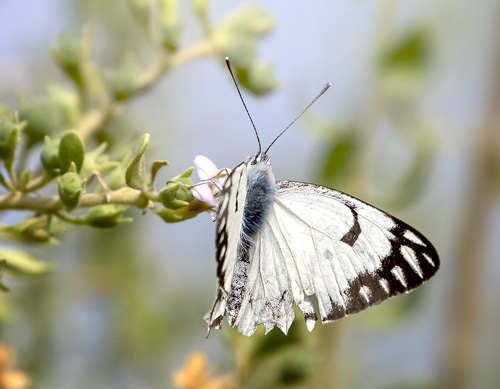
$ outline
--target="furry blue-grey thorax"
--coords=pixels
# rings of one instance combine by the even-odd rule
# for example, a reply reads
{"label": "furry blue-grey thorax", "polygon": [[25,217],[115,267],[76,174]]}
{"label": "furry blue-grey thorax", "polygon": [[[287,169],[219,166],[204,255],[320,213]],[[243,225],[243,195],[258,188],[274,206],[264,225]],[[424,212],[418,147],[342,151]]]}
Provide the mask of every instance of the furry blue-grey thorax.
{"label": "furry blue-grey thorax", "polygon": [[230,293],[227,303],[228,317],[229,322],[234,325],[237,316],[241,305],[246,285],[250,263],[250,256],[256,236],[262,229],[266,217],[270,210],[275,198],[276,188],[276,181],[271,169],[270,159],[266,154],[258,153],[246,159],[247,171],[247,177],[246,198],[243,213],[243,224],[237,251],[237,257],[235,263]]}
{"label": "furry blue-grey thorax", "polygon": [[244,233],[254,236],[256,232],[261,229],[264,220],[275,198],[276,182],[274,175],[271,168],[270,158],[266,154],[258,153],[247,159],[247,192],[245,204],[243,221]]}

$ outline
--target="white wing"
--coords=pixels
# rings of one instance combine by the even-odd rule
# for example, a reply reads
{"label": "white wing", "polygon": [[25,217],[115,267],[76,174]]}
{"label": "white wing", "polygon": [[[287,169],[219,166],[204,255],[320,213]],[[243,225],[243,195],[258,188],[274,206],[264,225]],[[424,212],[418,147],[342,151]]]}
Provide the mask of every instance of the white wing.
{"label": "white wing", "polygon": [[237,249],[243,224],[243,212],[246,198],[247,178],[247,167],[245,163],[240,163],[231,173],[225,183],[221,194],[216,227],[216,249],[217,267],[218,287],[215,301],[211,309],[205,317],[210,329],[213,328],[220,328],[220,324],[225,314],[227,298],[231,287],[231,283],[233,276],[234,264],[237,257]]}
{"label": "white wing", "polygon": [[304,314],[308,329],[312,330],[317,319],[317,314],[309,297],[316,294],[321,322],[330,322],[377,304],[390,297],[410,291],[431,277],[439,269],[439,258],[432,244],[420,233],[403,222],[370,205],[341,192],[317,185],[280,180],[277,184],[276,199],[261,231],[257,234],[250,260],[250,266],[242,304],[235,323],[242,334],[250,336],[262,323],[268,332],[276,325],[286,334],[294,318],[293,306],[297,304]]}

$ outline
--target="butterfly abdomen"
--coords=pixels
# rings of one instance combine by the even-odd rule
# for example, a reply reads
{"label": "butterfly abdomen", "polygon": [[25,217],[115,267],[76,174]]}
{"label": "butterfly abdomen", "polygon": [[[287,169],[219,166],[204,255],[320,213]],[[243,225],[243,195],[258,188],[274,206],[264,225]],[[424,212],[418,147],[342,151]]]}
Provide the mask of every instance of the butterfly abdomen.
{"label": "butterfly abdomen", "polygon": [[272,172],[269,160],[266,158],[255,163],[247,162],[247,172],[248,176],[246,189],[247,191],[243,214],[243,224],[237,251],[237,257],[235,262],[231,287],[227,304],[228,319],[233,326],[242,303],[250,264],[250,255],[255,237],[262,228],[267,215],[275,199],[276,187],[276,183],[275,178]]}

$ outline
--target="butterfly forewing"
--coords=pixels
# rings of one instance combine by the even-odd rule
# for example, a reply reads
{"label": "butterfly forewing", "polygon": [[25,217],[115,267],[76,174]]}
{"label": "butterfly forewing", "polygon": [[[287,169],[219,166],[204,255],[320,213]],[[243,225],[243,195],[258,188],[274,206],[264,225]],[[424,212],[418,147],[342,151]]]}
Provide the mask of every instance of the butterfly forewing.
{"label": "butterfly forewing", "polygon": [[211,310],[205,318],[209,324],[209,328],[220,328],[220,323],[225,314],[227,296],[230,290],[233,273],[234,265],[237,255],[237,249],[241,233],[243,216],[243,211],[246,198],[247,172],[246,164],[242,163],[233,170],[226,181],[221,194],[216,227],[216,250],[218,289],[215,301]]}

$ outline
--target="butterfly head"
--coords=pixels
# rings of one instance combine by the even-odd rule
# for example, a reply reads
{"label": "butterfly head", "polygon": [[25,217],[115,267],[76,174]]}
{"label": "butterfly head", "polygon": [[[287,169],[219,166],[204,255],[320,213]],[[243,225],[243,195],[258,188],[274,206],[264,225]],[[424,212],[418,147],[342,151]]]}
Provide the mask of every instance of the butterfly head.
{"label": "butterfly head", "polygon": [[248,157],[246,160],[246,164],[249,165],[255,165],[263,162],[270,166],[270,158],[267,154],[260,152]]}

